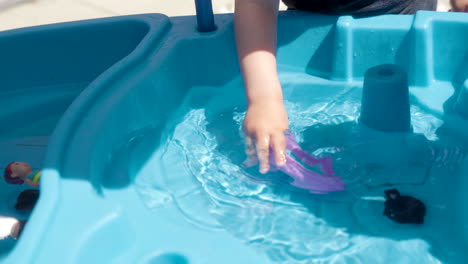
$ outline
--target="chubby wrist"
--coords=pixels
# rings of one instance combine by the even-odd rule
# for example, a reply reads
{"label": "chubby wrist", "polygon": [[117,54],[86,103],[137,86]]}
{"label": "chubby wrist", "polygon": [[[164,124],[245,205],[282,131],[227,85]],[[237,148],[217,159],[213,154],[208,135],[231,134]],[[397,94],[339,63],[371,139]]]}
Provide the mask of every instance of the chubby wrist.
{"label": "chubby wrist", "polygon": [[264,81],[266,82],[254,83],[246,84],[246,93],[247,101],[249,105],[253,103],[279,102],[283,103],[283,95],[281,86],[279,81]]}
{"label": "chubby wrist", "polygon": [[248,106],[250,107],[254,105],[258,105],[275,104],[283,104],[283,98],[281,94],[276,94],[278,95],[262,95],[251,97],[248,98]]}

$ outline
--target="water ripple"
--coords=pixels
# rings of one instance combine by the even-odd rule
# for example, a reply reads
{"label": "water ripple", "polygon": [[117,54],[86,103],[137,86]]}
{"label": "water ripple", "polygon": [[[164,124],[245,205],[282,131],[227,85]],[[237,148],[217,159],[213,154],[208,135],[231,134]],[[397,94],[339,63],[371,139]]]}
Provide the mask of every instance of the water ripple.
{"label": "water ripple", "polygon": [[[238,104],[221,104],[213,102],[229,102],[230,93],[218,94],[206,108],[188,109],[182,121],[176,125],[172,137],[166,144],[171,163],[183,163],[186,170],[199,184],[210,201],[208,210],[217,220],[222,227],[244,242],[262,250],[276,263],[383,263],[386,258],[398,257],[398,263],[439,263],[440,261],[431,254],[426,240],[393,238],[391,229],[381,216],[381,212],[360,210],[360,208],[381,208],[382,201],[373,207],[355,205],[366,193],[377,191],[382,199],[382,186],[413,184],[425,184],[428,169],[437,158],[435,152],[444,154],[448,157],[457,156],[440,148],[431,147],[432,142],[438,139],[436,131],[442,121],[416,107],[412,108],[413,129],[420,137],[402,137],[392,138],[373,132],[366,133],[358,123],[360,107],[360,89],[349,87],[338,91],[328,102],[285,102],[290,119],[290,127],[296,134],[299,143],[308,151],[318,156],[332,156],[335,161],[335,171],[347,184],[347,191],[326,196],[314,195],[287,185],[290,178],[279,172],[262,175],[254,169],[244,169],[240,164],[244,158],[241,125],[245,112]],[[388,237],[376,235],[366,229],[360,218],[371,219],[364,214],[372,214],[383,222],[375,228],[381,228]],[[398,146],[408,146],[406,156],[399,158],[395,156]],[[190,203],[180,204],[181,211],[189,212]],[[376,148],[388,148],[388,153],[379,150],[380,155],[373,155]],[[404,170],[411,171],[412,175],[408,177]],[[402,162],[406,162],[402,170]]]}

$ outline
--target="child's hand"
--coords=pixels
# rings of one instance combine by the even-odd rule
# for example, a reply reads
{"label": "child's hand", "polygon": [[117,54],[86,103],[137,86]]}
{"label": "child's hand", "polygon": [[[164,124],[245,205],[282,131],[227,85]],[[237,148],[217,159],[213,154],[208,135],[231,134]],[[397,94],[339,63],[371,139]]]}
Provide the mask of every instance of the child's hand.
{"label": "child's hand", "polygon": [[246,93],[246,98],[249,106],[244,120],[243,129],[247,136],[246,143],[248,159],[244,165],[253,165],[260,161],[260,173],[266,173],[269,169],[269,163],[270,147],[274,152],[277,165],[281,166],[286,160],[285,154],[286,144],[284,132],[288,129],[288,118],[283,103],[281,86],[277,74],[276,51],[277,19],[279,0],[236,0],[234,21],[235,27],[236,45]]}
{"label": "child's hand", "polygon": [[[288,128],[288,117],[282,101],[268,100],[264,100],[260,102],[250,103],[244,120],[243,127],[244,133],[246,133],[246,153],[248,157],[247,163],[254,164],[260,161],[260,173],[267,173],[269,169],[269,155],[275,154],[276,164],[281,167],[286,161],[286,141],[284,133]],[[270,147],[275,152],[270,154]]]}
{"label": "child's hand", "polygon": [[451,0],[451,4],[452,8],[450,11],[455,12],[468,12],[468,0]]}

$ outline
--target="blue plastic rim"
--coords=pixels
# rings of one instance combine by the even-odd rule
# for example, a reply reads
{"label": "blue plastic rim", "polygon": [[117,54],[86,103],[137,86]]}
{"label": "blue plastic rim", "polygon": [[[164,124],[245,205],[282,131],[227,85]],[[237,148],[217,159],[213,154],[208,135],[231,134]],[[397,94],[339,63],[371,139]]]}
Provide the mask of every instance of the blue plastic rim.
{"label": "blue plastic rim", "polygon": [[[463,84],[461,87],[457,101],[455,106],[457,111],[463,116],[468,119],[468,78]],[[466,73],[467,74],[468,76],[468,73]]]}

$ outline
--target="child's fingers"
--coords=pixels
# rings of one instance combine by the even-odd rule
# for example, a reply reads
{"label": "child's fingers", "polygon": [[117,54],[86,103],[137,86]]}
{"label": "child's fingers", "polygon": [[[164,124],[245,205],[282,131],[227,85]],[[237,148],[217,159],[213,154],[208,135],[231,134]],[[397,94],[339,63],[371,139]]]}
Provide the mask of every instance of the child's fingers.
{"label": "child's fingers", "polygon": [[272,137],[271,141],[274,151],[276,164],[277,166],[281,166],[285,165],[286,161],[286,139],[284,133],[275,133]]}
{"label": "child's fingers", "polygon": [[257,156],[256,154],[256,150],[253,139],[251,137],[247,136],[246,137],[245,148],[245,152],[247,156],[247,159],[241,164],[245,167],[248,168],[253,166],[257,164],[258,162]]}
{"label": "child's fingers", "polygon": [[257,154],[260,164],[260,172],[264,174],[268,172],[270,166],[269,165],[269,156],[270,136],[267,134],[257,134],[256,139],[256,150]]}
{"label": "child's fingers", "polygon": [[254,156],[256,160],[256,150],[254,142],[254,140],[249,136],[246,137],[245,152],[249,159],[254,158]]}

